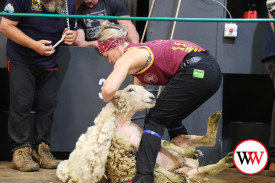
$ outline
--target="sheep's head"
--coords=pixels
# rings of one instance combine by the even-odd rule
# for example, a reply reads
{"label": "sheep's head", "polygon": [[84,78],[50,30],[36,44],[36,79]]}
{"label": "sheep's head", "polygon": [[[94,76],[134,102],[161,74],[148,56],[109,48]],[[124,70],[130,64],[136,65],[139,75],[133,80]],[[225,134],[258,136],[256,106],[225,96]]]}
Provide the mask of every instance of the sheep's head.
{"label": "sheep's head", "polygon": [[125,89],[117,91],[113,100],[112,101],[114,105],[116,108],[116,112],[119,113],[124,113],[124,114],[130,111],[141,111],[147,108],[151,108],[154,107],[156,100],[153,94],[149,92],[141,86],[135,85],[130,85],[125,88]]}

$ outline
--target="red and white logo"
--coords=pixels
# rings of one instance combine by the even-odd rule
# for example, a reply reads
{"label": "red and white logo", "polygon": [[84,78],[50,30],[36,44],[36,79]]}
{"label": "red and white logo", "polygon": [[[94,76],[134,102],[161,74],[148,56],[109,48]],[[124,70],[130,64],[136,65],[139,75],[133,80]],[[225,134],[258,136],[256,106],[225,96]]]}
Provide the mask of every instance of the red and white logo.
{"label": "red and white logo", "polygon": [[234,163],[237,169],[241,172],[245,174],[252,175],[259,173],[265,168],[268,162],[268,153],[266,147],[260,142],[256,140],[250,139],[248,139],[238,144],[234,151],[233,156]]}
{"label": "red and white logo", "polygon": [[147,73],[144,77],[144,81],[147,83],[153,84],[157,82],[158,82],[158,78],[155,74],[151,73]]}

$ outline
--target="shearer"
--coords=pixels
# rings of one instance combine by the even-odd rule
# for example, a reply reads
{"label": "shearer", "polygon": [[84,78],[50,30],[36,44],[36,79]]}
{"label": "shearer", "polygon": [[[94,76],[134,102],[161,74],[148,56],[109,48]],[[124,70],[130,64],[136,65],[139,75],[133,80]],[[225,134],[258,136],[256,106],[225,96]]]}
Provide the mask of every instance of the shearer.
{"label": "shearer", "polygon": [[98,47],[103,56],[108,58],[110,63],[114,63],[114,68],[112,72],[108,77],[102,88],[103,101],[110,102],[128,74],[135,76],[134,83],[146,87],[149,85],[164,85],[166,86],[157,99],[155,107],[151,109],[146,116],[145,120],[144,133],[141,140],[137,156],[137,175],[126,182],[145,183],[154,183],[154,168],[158,152],[160,148],[161,138],[164,133],[165,128],[168,128],[169,135],[171,139],[181,134],[187,134],[186,128],[182,125],[182,121],[215,93],[220,87],[222,76],[219,65],[209,52],[194,43],[183,40],[157,40],[140,44],[130,43],[127,40],[127,29],[123,26],[105,21],[101,26],[101,28],[98,39]]}

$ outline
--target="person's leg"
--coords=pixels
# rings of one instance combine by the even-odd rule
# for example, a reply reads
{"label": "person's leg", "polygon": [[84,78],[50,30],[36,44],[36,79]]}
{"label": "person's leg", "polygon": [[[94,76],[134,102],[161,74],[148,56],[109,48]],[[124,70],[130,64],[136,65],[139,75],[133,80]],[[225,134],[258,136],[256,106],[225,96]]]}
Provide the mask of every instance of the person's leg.
{"label": "person's leg", "polygon": [[[209,55],[201,55],[202,59],[199,63],[183,68],[182,72],[179,72],[167,86],[157,100],[157,103],[161,102],[160,108],[165,109],[165,112],[160,111],[157,118],[162,119],[164,125],[168,128],[168,132],[171,140],[172,139],[177,136],[182,134],[186,135],[188,130],[183,126],[182,121],[184,119],[194,111],[217,91],[220,85],[222,76],[219,68],[215,60]],[[195,69],[204,71],[204,75],[203,78],[194,77],[194,71]],[[159,107],[157,105],[154,109]],[[166,95],[167,92],[170,95]],[[162,99],[163,96],[166,99]],[[172,105],[169,104],[172,103]]]}
{"label": "person's leg", "polygon": [[[153,182],[153,171],[160,144],[160,138],[158,137],[163,135],[165,127],[174,127],[174,124],[178,124],[186,117],[190,114],[210,97],[218,90],[220,85],[222,76],[219,68],[215,60],[210,56],[205,54],[201,54],[202,59],[200,62],[182,69],[176,74],[162,92],[158,98],[155,107],[150,110],[146,117],[144,130],[149,132],[143,134],[137,156],[137,161],[138,177],[144,177],[145,182]],[[201,71],[202,75],[198,75],[194,72]]]}
{"label": "person's leg", "polygon": [[144,129],[144,133],[142,136],[139,147],[137,155],[137,177],[143,177],[143,183],[153,183],[154,179],[154,168],[156,161],[157,155],[160,148],[161,142],[161,136],[163,135],[165,128],[165,126],[158,123],[153,120],[152,121],[150,114],[149,116],[147,115],[146,117]]}
{"label": "person's leg", "polygon": [[39,165],[33,162],[31,155],[32,150],[31,145],[28,140],[30,133],[30,113],[33,101],[34,92],[35,88],[35,77],[31,69],[11,64],[10,63],[9,68],[10,106],[9,121],[8,127],[11,143],[13,154],[13,159],[12,161],[16,168],[21,171],[34,171],[39,169]]}
{"label": "person's leg", "polygon": [[[272,113],[271,126],[271,131],[269,149],[269,159],[271,163],[269,169],[270,171],[275,173],[275,101],[274,101]],[[274,92],[275,90],[275,57],[271,57],[271,58],[265,61],[264,60],[264,64],[266,68],[269,73],[272,80],[273,80]]]}
{"label": "person's leg", "polygon": [[11,141],[11,147],[13,151],[22,147],[32,147],[28,140],[30,133],[30,112],[32,107],[35,88],[35,78],[31,71],[27,68],[11,64],[10,63],[9,70],[9,79],[10,97],[9,120],[9,133]]}
{"label": "person's leg", "polygon": [[43,142],[48,145],[50,144],[50,139],[51,129],[53,121],[53,118],[56,106],[56,102],[58,86],[58,83],[56,75],[57,71],[41,71],[38,77],[39,78],[37,83],[36,94],[35,106],[34,131],[35,144],[32,145],[37,149],[39,144]]}
{"label": "person's leg", "polygon": [[183,118],[179,117],[175,119],[175,123],[171,124],[168,126],[167,127],[168,132],[170,139],[171,140],[176,137],[180,135],[188,135],[187,129],[185,127],[182,123],[182,119]]}
{"label": "person's leg", "polygon": [[39,72],[36,91],[35,109],[34,130],[34,134],[35,144],[33,144],[34,149],[33,156],[36,162],[40,163],[40,167],[49,169],[56,168],[59,162],[59,161],[55,160],[52,154],[51,154],[49,146],[50,142],[51,129],[53,121],[53,118],[56,106],[56,100],[58,87],[58,83],[56,75],[57,71],[47,71],[43,70]]}

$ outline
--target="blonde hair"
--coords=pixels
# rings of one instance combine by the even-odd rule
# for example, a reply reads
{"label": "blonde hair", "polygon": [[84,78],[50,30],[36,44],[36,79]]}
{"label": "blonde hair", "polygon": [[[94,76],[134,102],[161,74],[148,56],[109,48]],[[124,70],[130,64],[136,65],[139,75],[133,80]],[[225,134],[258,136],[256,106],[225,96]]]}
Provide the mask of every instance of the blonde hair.
{"label": "blonde hair", "polygon": [[125,26],[109,22],[110,21],[104,21],[101,25],[101,27],[98,36],[98,41],[101,42],[111,39],[116,39],[120,38],[122,39],[127,37],[128,30]]}

